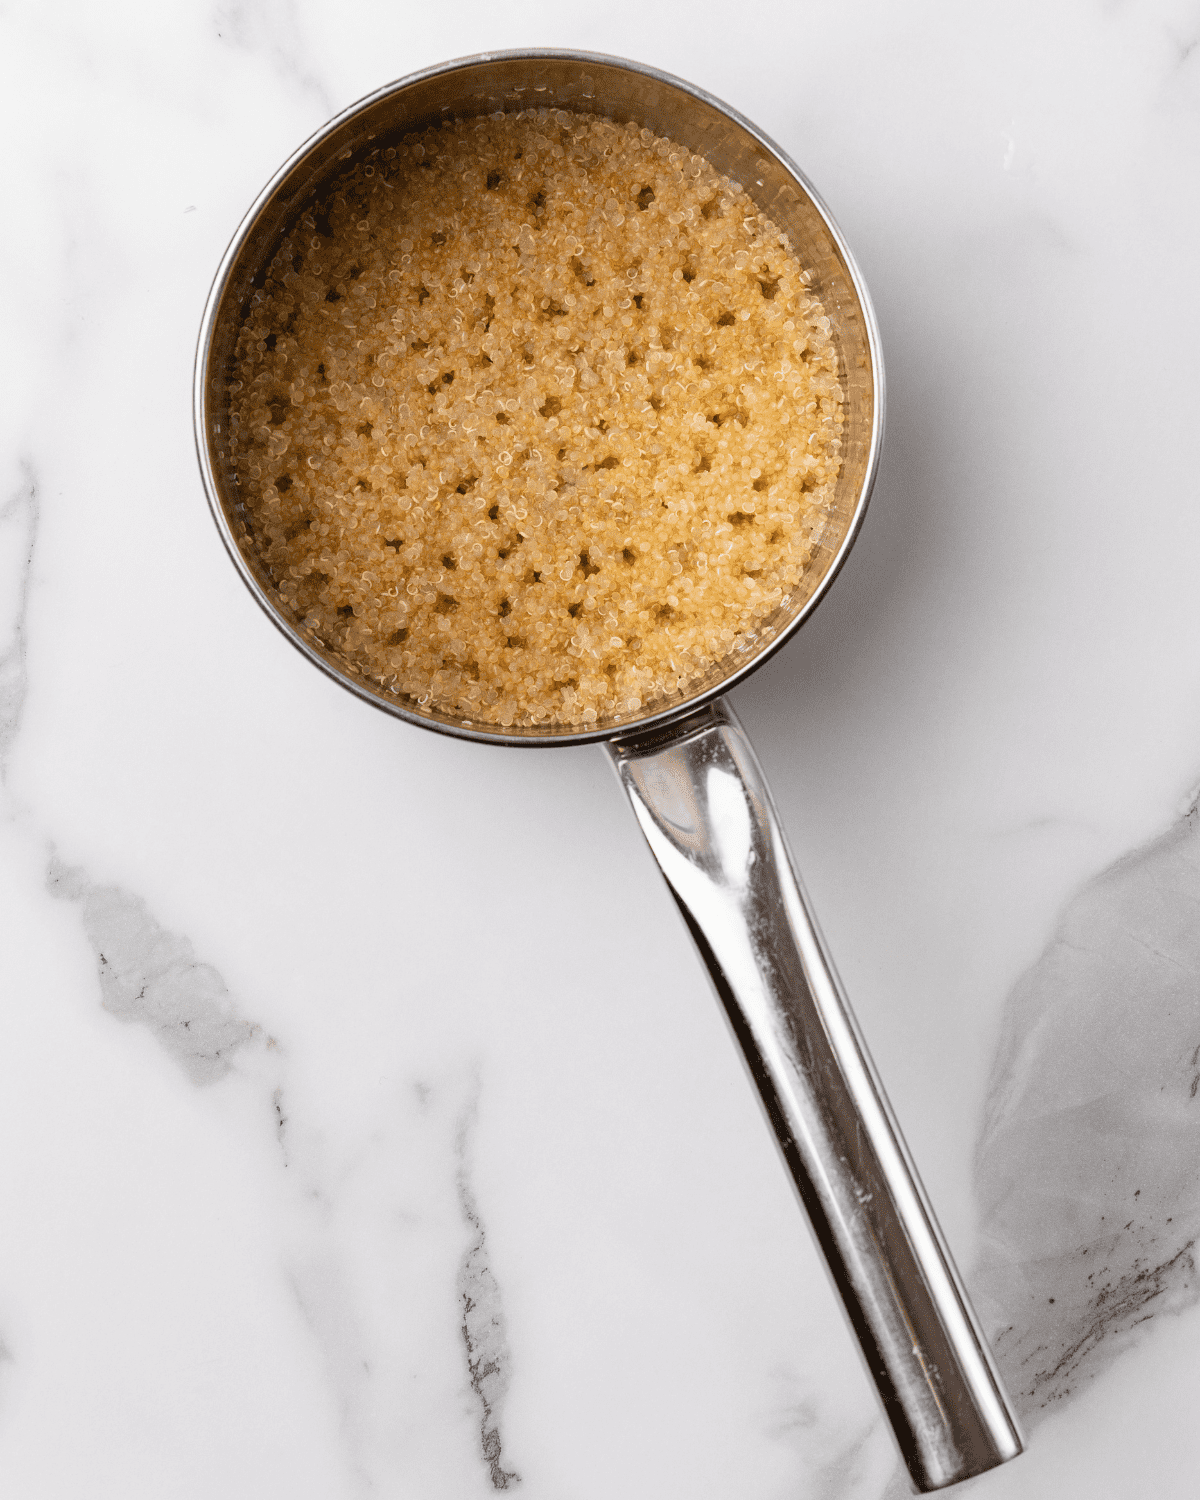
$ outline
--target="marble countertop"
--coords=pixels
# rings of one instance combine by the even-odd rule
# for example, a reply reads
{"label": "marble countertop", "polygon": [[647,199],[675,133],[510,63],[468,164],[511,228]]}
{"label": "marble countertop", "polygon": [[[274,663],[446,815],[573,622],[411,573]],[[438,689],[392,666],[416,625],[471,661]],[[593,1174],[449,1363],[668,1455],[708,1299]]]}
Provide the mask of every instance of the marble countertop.
{"label": "marble countertop", "polygon": [[460,1499],[512,1488],[533,1500],[881,1500],[908,1492],[873,1395],[704,974],[600,750],[525,753],[450,742],[374,714],[314,671],[269,628],[229,565],[206,509],[191,440],[190,386],[196,330],[213,270],[242,213],[281,160],[330,115],[388,79],[453,55],[512,45],[574,46],[639,58],[696,82],[758,121],[817,183],[859,257],[879,313],[889,374],[888,443],[867,524],[832,594],[796,640],[736,693],[869,1043],[1024,1420],[1028,1453],[969,1487],[992,1500],[1180,1500],[1195,1493],[1200,1199],[1200,509],[1197,492],[1200,17],[1185,4],[853,5],[413,7],[370,0],[92,5],[8,6],[0,22],[8,162],[0,509],[0,1475],[13,1499]]}

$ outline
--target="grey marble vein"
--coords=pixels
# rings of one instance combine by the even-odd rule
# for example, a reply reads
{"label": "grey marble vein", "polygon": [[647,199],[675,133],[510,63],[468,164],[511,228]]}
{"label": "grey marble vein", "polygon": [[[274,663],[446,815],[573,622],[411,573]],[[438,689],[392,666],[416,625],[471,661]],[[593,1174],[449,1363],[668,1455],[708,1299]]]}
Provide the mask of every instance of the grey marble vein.
{"label": "grey marble vein", "polygon": [[263,55],[279,80],[312,100],[325,115],[332,115],[337,108],[330,90],[320,77],[303,42],[301,20],[294,0],[260,0],[253,4],[232,0],[214,10],[214,28],[218,39],[247,53]]}
{"label": "grey marble vein", "polygon": [[36,547],[40,516],[38,487],[32,468],[24,464],[22,485],[0,509],[0,528],[17,534],[6,539],[15,543],[19,576],[15,593],[15,607],[0,656],[0,782],[6,778],[8,758],[19,728],[28,688],[26,634],[33,559]]}
{"label": "grey marble vein", "polygon": [[339,1413],[348,1478],[361,1496],[379,1492],[381,1486],[370,1462],[369,1395],[373,1380],[371,1364],[366,1354],[369,1344],[340,1259],[328,1246],[297,1261],[289,1271],[289,1282],[298,1310],[316,1340]]}
{"label": "grey marble vein", "polygon": [[1175,65],[1176,69],[1182,68],[1188,61],[1200,42],[1200,37],[1193,35],[1179,36],[1170,27],[1166,28],[1167,35],[1177,54]]}
{"label": "grey marble vein", "polygon": [[197,961],[191,941],[160,926],[142,899],[119,887],[94,884],[81,869],[66,867],[52,858],[47,874],[47,887],[53,895],[78,903],[86,934],[96,954],[103,1007],[120,1020],[146,1026],[197,1086],[218,1082],[229,1070],[234,1052],[262,1031],[238,1016],[222,976],[212,966]]}
{"label": "grey marble vein", "polygon": [[499,1284],[490,1266],[485,1229],[471,1185],[468,1164],[470,1133],[476,1120],[478,1091],[460,1119],[455,1145],[458,1162],[457,1188],[461,1212],[472,1236],[460,1264],[457,1286],[462,1310],[461,1328],[471,1387],[479,1403],[481,1448],[494,1488],[502,1491],[521,1481],[519,1474],[502,1466],[501,1414],[510,1379],[510,1357]]}
{"label": "grey marble vein", "polygon": [[996,1354],[1027,1427],[1096,1378],[1157,1318],[1189,1308],[1199,1299],[1195,1244],[1200,1233],[1200,818],[1196,806],[1162,837],[1121,859],[1073,898],[1047,951],[1016,986],[1007,1003],[976,1167],[984,1239],[982,1256],[970,1283],[992,1334]]}
{"label": "grey marble vein", "polygon": [[876,1420],[870,1419],[857,1434],[845,1440],[837,1450],[815,1470],[805,1500],[848,1500],[856,1494],[862,1494],[864,1457],[878,1426]]}

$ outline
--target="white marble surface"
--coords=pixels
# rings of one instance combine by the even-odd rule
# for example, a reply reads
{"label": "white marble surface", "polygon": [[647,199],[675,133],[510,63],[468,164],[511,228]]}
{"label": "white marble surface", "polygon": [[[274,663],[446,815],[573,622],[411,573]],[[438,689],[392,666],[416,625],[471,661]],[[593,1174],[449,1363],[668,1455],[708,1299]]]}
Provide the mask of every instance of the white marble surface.
{"label": "white marble surface", "polygon": [[321,678],[268,627],[229,566],[206,510],[192,452],[189,398],[194,337],[211,274],[243,210],[281,160],[330,114],[387,79],[449,56],[506,45],[572,45],[637,57],[692,79],[751,115],[806,167],[855,246],[877,303],[889,367],[889,438],[873,509],[845,573],[803,635],[737,694],[875,1056],[1025,1416],[1028,1454],[973,1486],[996,1500],[1194,1496],[1200,1335],[1193,1243],[1200,1221],[1200,833],[1185,815],[1200,775],[1200,509],[1197,492],[1200,13],[1178,0],[1134,4],[558,6],[126,2],[7,6],[0,20],[6,162],[1,527],[0,1475],[13,1498],[459,1500],[509,1486],[532,1499],[871,1500],[905,1492],[883,1424],[714,1001],[600,751],[515,752],[465,746],[386,720]]}

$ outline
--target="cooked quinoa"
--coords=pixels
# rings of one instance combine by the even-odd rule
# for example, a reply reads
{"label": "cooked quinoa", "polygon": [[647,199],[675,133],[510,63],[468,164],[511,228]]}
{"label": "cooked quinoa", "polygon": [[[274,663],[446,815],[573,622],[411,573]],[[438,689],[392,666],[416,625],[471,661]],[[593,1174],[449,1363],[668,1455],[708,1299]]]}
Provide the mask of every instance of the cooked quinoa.
{"label": "cooked quinoa", "polygon": [[628,717],[691,686],[752,636],[798,587],[832,508],[844,417],[830,322],[784,234],[705,160],[635,124],[546,109],[449,122],[369,153],[284,238],[239,337],[231,393],[231,449],[251,539],[285,613],[360,675],[387,692],[475,724],[584,726]]}

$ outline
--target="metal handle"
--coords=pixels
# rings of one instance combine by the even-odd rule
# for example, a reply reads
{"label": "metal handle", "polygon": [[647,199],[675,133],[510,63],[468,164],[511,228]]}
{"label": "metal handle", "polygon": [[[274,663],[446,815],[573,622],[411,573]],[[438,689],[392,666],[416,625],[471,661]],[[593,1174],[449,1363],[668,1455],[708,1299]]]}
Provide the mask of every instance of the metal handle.
{"label": "metal handle", "polygon": [[1021,1438],[994,1364],[850,1011],[787,849],[776,810],[749,740],[729,708],[721,702],[657,734],[610,743],[609,749],[634,811],[703,958],[745,1057],[865,1358],[914,1485],[924,1493],[974,1476],[1021,1453]]}

